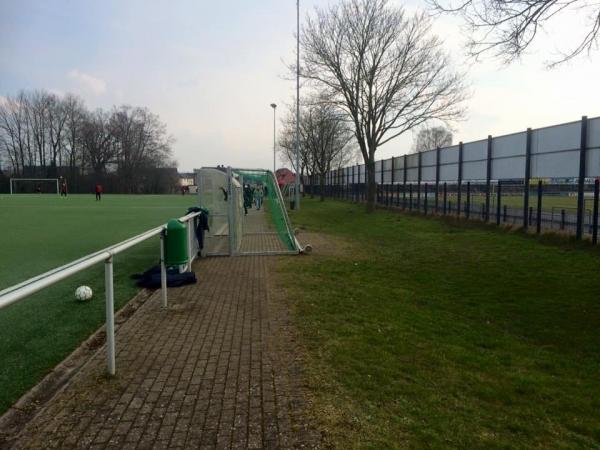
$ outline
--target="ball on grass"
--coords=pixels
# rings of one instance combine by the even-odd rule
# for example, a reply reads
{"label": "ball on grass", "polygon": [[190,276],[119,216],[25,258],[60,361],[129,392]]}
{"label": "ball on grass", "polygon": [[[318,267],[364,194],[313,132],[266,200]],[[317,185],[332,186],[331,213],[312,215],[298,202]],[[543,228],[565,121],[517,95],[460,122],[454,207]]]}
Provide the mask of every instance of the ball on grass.
{"label": "ball on grass", "polygon": [[75,297],[77,301],[87,301],[91,299],[93,295],[93,291],[92,290],[89,286],[81,286],[76,289],[75,293]]}

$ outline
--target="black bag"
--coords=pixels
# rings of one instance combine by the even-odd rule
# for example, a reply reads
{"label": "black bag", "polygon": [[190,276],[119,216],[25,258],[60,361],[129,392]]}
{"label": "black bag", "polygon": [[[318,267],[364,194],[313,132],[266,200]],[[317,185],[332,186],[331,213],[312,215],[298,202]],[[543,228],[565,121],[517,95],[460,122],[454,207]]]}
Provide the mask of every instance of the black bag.
{"label": "black bag", "polygon": [[[140,274],[133,275],[132,278],[138,279],[137,286],[153,289],[161,288],[161,279],[160,266],[155,266]],[[167,287],[178,287],[189,284],[194,284],[198,281],[194,272],[187,272],[179,273],[176,268],[167,268]]]}

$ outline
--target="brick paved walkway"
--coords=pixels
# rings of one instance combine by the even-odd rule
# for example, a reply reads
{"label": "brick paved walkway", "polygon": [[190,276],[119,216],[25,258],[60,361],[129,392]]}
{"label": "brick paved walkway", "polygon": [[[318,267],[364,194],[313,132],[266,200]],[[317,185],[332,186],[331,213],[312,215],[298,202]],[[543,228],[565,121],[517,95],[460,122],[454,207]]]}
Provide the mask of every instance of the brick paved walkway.
{"label": "brick paved walkway", "polygon": [[199,284],[169,290],[169,309],[161,309],[158,291],[117,331],[117,376],[111,379],[105,376],[105,352],[104,347],[77,373],[67,387],[54,398],[27,427],[16,444],[17,448],[309,448],[319,446],[319,434],[310,426],[305,413],[305,396],[298,373],[301,369],[295,358],[286,307],[271,300],[268,294],[268,257],[247,256],[234,258],[225,257],[204,259],[195,264]]}
{"label": "brick paved walkway", "polygon": [[242,253],[262,252],[283,253],[290,251],[280,238],[276,231],[269,213],[266,213],[264,209],[259,210],[249,209],[248,214],[244,217],[243,236],[240,251]]}

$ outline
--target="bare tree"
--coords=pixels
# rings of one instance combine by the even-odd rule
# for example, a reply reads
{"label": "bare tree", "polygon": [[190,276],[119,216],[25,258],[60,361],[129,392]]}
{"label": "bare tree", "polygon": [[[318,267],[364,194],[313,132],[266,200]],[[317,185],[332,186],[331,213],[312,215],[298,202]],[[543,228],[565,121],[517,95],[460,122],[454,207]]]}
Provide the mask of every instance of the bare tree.
{"label": "bare tree", "polygon": [[[356,154],[356,148],[352,146],[354,134],[352,128],[340,111],[320,97],[308,98],[307,104],[302,105],[299,132],[300,130],[300,160],[306,171],[300,173],[318,177],[321,188],[321,201],[324,201],[324,184],[326,174],[334,168],[339,168],[351,161]],[[293,163],[295,159],[295,110],[290,110],[284,121],[284,125],[280,138],[280,145],[285,159]]]}
{"label": "bare tree", "polygon": [[[312,173],[313,169],[313,162],[311,153],[309,147],[302,145],[302,139],[300,139],[299,154],[299,159],[300,167],[296,167],[296,118],[295,99],[288,109],[282,120],[282,127],[278,138],[280,158],[283,163],[289,165],[295,173],[303,175]],[[302,127],[302,121],[299,126]],[[301,135],[303,130],[301,129]]]}
{"label": "bare tree", "polygon": [[51,96],[45,91],[32,91],[24,96],[24,103],[26,110],[27,118],[33,139],[33,144],[35,151],[33,159],[30,155],[30,166],[32,170],[36,166],[40,166],[44,171],[48,163],[48,155],[49,119],[49,111],[51,104]]}
{"label": "bare tree", "polygon": [[441,126],[425,126],[418,130],[413,145],[413,152],[417,153],[435,149],[439,147],[444,147],[452,145],[453,133],[447,127]]}
{"label": "bare tree", "polygon": [[164,161],[170,161],[172,138],[166,134],[166,125],[160,121],[159,117],[145,108],[133,108],[127,105],[113,110],[110,120],[110,128],[117,147],[118,165],[119,173],[125,183],[125,191],[130,192],[138,192],[137,182],[143,168],[160,166]]}
{"label": "bare tree", "polygon": [[96,177],[105,173],[107,165],[116,157],[116,149],[109,125],[109,115],[102,110],[98,110],[93,113],[88,113],[81,123],[81,134],[80,141],[87,160]]}
{"label": "bare tree", "polygon": [[71,178],[75,173],[79,162],[82,172],[85,165],[85,154],[83,151],[82,138],[84,122],[87,114],[84,103],[81,98],[68,93],[63,100],[63,104],[65,112],[66,118],[64,138],[64,152]]}
{"label": "bare tree", "polygon": [[17,98],[7,97],[4,102],[0,104],[0,151],[9,162],[13,172],[17,175],[22,175],[24,169],[28,143],[28,133],[25,106],[22,100],[22,92]]}
{"label": "bare tree", "polygon": [[449,13],[461,16],[466,22],[470,30],[468,45],[469,54],[477,58],[485,54],[491,54],[507,63],[519,58],[533,43],[538,37],[539,32],[559,17],[573,13],[585,21],[580,29],[572,31],[578,35],[578,40],[574,47],[562,53],[560,57],[549,63],[550,68],[584,53],[589,53],[596,49],[600,30],[600,3],[587,0],[568,0],[564,1],[546,0],[513,0],[509,1],[487,0],[429,0],[434,9],[442,13]]}
{"label": "bare tree", "polygon": [[[47,98],[47,141],[50,147],[50,166],[53,172],[55,172],[57,165],[62,167],[62,154],[64,139],[64,132],[67,119],[67,111],[64,102],[55,95],[50,93]],[[52,176],[56,176],[56,173],[51,173]]]}
{"label": "bare tree", "polygon": [[374,210],[375,190],[375,155],[378,147],[429,120],[436,119],[444,122],[460,118],[464,111],[460,103],[466,98],[462,75],[451,70],[449,58],[442,49],[441,41],[431,34],[431,23],[423,13],[408,17],[401,8],[390,5],[388,0],[349,0],[325,9],[316,8],[314,17],[308,18],[301,34],[303,53],[302,75],[311,82],[327,91],[333,105],[347,113],[353,125],[355,135],[367,169],[367,211]]}

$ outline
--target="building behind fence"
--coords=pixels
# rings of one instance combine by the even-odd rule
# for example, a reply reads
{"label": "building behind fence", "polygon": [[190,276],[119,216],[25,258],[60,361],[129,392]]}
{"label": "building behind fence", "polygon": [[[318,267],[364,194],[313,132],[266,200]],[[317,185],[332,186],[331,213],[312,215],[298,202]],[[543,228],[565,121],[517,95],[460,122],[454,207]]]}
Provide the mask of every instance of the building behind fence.
{"label": "building behind fence", "polygon": [[[598,180],[600,176],[600,117],[590,119],[585,116],[578,121],[495,137],[490,136],[482,140],[376,161],[375,168],[377,187],[376,201],[380,204],[429,213],[450,214],[504,224],[518,225],[524,228],[535,227],[538,234],[543,229],[551,229],[574,233],[580,239],[587,234],[597,243],[598,215]],[[366,165],[356,165],[329,172],[326,177],[325,195],[357,201],[366,200]],[[308,176],[305,180],[306,192],[320,194],[318,176]]]}

